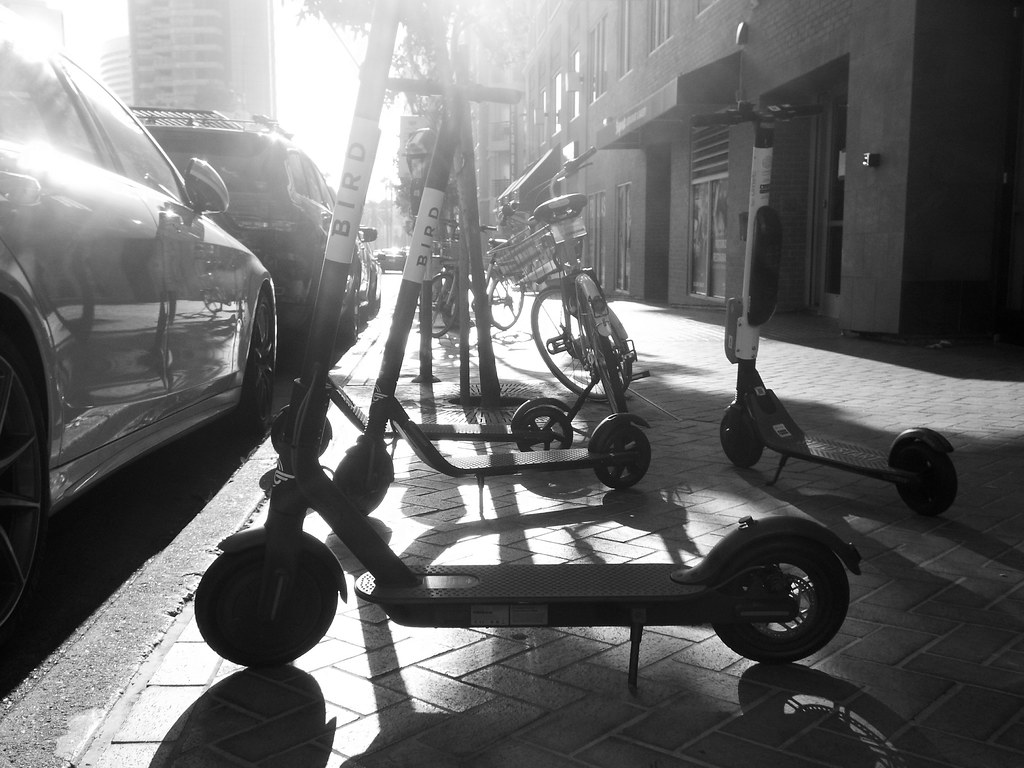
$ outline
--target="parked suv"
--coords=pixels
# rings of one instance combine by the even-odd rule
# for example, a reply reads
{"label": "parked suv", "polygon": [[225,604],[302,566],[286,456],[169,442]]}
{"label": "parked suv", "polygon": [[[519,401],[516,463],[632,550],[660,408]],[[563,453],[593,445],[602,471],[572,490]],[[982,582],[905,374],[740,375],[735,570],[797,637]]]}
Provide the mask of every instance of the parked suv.
{"label": "parked suv", "polygon": [[[335,197],[316,164],[271,120],[258,116],[252,121],[235,120],[215,111],[182,109],[136,107],[132,109],[177,166],[183,170],[193,156],[207,160],[222,176],[230,193],[230,209],[221,216],[225,227],[253,251],[272,274],[277,294],[278,327],[283,349],[302,349],[311,318]],[[353,265],[336,353],[336,359],[353,341],[358,330],[376,315],[379,305],[379,267],[364,245],[359,244]]]}

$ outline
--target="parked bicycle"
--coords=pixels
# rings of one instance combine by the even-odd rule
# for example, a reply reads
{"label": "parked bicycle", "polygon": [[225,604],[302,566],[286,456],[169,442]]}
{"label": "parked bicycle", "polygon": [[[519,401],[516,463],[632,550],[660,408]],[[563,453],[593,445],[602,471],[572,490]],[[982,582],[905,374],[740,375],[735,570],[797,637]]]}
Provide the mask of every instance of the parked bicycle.
{"label": "parked bicycle", "polygon": [[[515,236],[502,246],[491,251],[492,261],[506,274],[516,277],[519,283],[538,282],[543,286],[535,298],[531,312],[531,328],[534,340],[547,367],[560,383],[577,395],[608,403],[614,412],[625,412],[627,408],[625,394],[632,381],[647,376],[648,372],[635,372],[636,351],[621,322],[610,307],[594,270],[580,266],[577,243],[587,234],[582,215],[587,199],[583,194],[567,194],[550,199],[533,210],[534,229]],[[597,150],[592,148],[580,156],[565,163],[548,184],[551,191],[559,181],[579,170]]]}
{"label": "parked bicycle", "polygon": [[[458,233],[456,231],[441,247],[440,270],[431,282],[431,297],[432,335],[437,339],[458,327],[459,313],[458,290],[459,282],[458,259],[453,254]],[[491,325],[498,330],[509,330],[518,320],[524,307],[524,292],[522,283],[516,280],[491,259],[485,272],[486,294],[489,300]],[[502,242],[492,239],[488,242],[493,248]],[[493,231],[495,227],[483,226],[482,231]]]}

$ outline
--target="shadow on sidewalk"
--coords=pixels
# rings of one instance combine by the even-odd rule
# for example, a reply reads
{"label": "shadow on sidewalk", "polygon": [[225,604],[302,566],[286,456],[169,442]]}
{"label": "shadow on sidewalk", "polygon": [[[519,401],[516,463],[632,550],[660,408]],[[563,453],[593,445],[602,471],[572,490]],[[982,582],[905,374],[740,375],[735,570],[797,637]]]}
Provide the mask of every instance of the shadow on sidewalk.
{"label": "shadow on sidewalk", "polygon": [[[184,713],[169,731],[148,768],[181,768],[188,765],[227,766],[240,764],[286,765],[290,768],[324,768],[334,759],[357,748],[358,754],[335,764],[347,766],[398,765],[413,757],[418,765],[473,766],[486,754],[514,753],[523,747],[517,736],[542,721],[558,720],[562,707],[501,706],[492,698],[462,708],[467,702],[452,701],[450,712],[413,697],[402,686],[404,672],[390,643],[366,653],[374,689],[381,694],[376,712],[338,727],[337,718],[327,716],[331,708],[314,676],[291,666],[237,672],[214,685]],[[841,747],[843,766],[882,766],[900,768],[911,764],[893,743],[893,736],[907,730],[907,720],[851,682],[799,665],[752,665],[738,679],[726,673],[682,669],[669,700],[645,703],[640,692],[628,697],[638,708],[629,708],[630,719],[620,724],[627,734],[666,749],[683,748],[683,753],[715,761],[714,753],[723,750],[723,739],[731,743],[730,750],[741,749],[754,764],[800,755],[830,762]],[[616,710],[618,703],[595,693],[586,705]],[[706,692],[704,679],[710,674],[720,679],[716,697]],[[614,753],[627,747],[611,737],[598,748]],[[720,696],[735,685],[734,705]],[[367,616],[362,619],[372,625],[379,617]],[[684,690],[690,671],[692,687]],[[689,711],[693,717],[675,717]]]}
{"label": "shadow on sidewalk", "polygon": [[317,681],[309,674],[290,665],[257,670],[248,669],[237,672],[215,684],[190,706],[168,731],[149,768],[171,768],[190,765],[226,766],[261,763],[271,757],[276,765],[286,765],[290,768],[324,768],[330,759],[337,719],[327,717],[327,705]]}

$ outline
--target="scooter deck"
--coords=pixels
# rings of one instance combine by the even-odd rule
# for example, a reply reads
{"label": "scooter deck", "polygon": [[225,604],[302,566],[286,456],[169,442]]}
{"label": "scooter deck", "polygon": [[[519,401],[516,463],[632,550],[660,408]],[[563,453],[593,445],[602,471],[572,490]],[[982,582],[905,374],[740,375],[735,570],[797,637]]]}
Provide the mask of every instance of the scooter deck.
{"label": "scooter deck", "polygon": [[892,472],[887,455],[879,451],[854,443],[822,438],[805,433],[795,422],[772,390],[764,389],[748,396],[749,411],[753,415],[759,436],[767,447],[781,454],[847,469],[859,470],[872,474]]}
{"label": "scooter deck", "polygon": [[[494,442],[508,442],[517,439],[508,425],[502,424],[422,424],[419,429],[429,440],[438,440]],[[367,416],[364,410],[354,402],[344,389],[339,387],[330,387],[330,398],[347,419],[361,432],[366,432]],[[394,435],[394,431],[389,431],[385,436],[390,437]]]}
{"label": "scooter deck", "polygon": [[555,471],[627,464],[635,457],[631,451],[600,453],[583,448],[574,448],[528,451],[514,451],[467,456],[451,456],[442,454],[431,442],[419,427],[410,423],[394,422],[394,426],[399,435],[408,443],[417,457],[436,470],[451,477],[482,477],[509,475],[539,471]]}
{"label": "scooter deck", "polygon": [[788,596],[727,594],[706,584],[686,584],[673,581],[672,574],[681,570],[679,564],[551,564],[529,565],[505,564],[498,565],[432,566],[413,568],[421,583],[411,587],[386,587],[378,585],[370,573],[363,574],[354,585],[358,595],[368,602],[379,604],[395,622],[409,626],[460,627],[484,626],[586,626],[687,625],[721,621],[759,621],[784,620],[795,615],[795,602]]}

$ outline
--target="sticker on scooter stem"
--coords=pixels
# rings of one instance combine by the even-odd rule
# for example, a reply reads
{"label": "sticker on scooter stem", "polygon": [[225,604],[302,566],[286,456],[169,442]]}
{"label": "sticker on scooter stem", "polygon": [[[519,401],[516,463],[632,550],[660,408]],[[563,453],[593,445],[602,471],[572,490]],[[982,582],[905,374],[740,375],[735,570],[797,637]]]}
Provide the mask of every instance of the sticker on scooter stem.
{"label": "sticker on scooter stem", "polygon": [[331,227],[325,251],[325,259],[336,263],[351,264],[354,257],[358,227],[371,177],[381,132],[377,121],[358,117],[354,118],[331,223]]}
{"label": "sticker on scooter stem", "polygon": [[781,438],[785,438],[784,439],[792,437],[792,433],[788,429],[784,423],[780,423],[772,426],[773,431]]}
{"label": "sticker on scooter stem", "polygon": [[420,204],[414,225],[412,242],[403,272],[403,280],[421,284],[427,277],[428,266],[432,257],[434,244],[439,234],[440,214],[444,204],[444,191],[427,186],[422,192]]}

